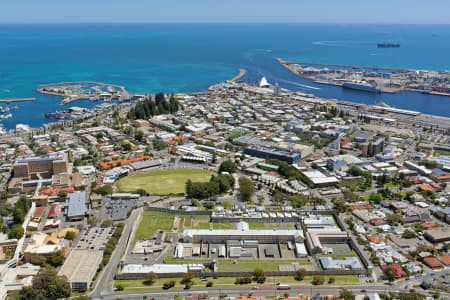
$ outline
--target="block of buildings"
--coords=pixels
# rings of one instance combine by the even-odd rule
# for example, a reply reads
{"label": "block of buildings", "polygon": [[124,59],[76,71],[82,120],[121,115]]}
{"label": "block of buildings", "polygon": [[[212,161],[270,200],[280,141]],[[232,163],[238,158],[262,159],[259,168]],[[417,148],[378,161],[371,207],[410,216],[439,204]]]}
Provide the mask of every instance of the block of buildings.
{"label": "block of buildings", "polygon": [[68,161],[68,157],[67,153],[63,152],[56,152],[48,155],[41,156],[23,157],[19,157],[13,165],[14,177],[30,179],[49,178],[55,174],[68,173],[69,169]]}

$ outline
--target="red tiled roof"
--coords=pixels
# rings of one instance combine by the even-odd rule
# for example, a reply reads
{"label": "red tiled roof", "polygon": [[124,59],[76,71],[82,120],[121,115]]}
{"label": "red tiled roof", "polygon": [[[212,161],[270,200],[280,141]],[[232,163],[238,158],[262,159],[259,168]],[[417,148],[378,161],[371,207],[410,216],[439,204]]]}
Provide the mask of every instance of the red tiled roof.
{"label": "red tiled roof", "polygon": [[58,194],[59,191],[63,191],[67,193],[75,192],[74,191],[74,187],[67,187],[65,188],[49,188],[45,189],[40,192],[40,195],[54,195]]}
{"label": "red tiled roof", "polygon": [[57,203],[52,205],[50,210],[48,214],[48,216],[49,218],[58,216],[59,212],[59,205],[60,207],[59,203]]}
{"label": "red tiled roof", "polygon": [[428,185],[424,184],[423,184],[419,186],[419,190],[420,189],[424,191],[433,191],[433,188]]}
{"label": "red tiled roof", "polygon": [[372,236],[368,238],[371,242],[376,243],[380,243],[380,242],[379,238],[375,237],[376,236]]}
{"label": "red tiled roof", "polygon": [[139,161],[143,160],[148,159],[151,157],[149,156],[145,156],[142,154],[141,153],[138,157],[134,157],[132,156],[125,160],[124,160],[120,158],[116,160],[105,162],[100,162],[99,164],[102,168],[107,169],[111,167],[122,166],[130,163]]}
{"label": "red tiled roof", "polygon": [[33,216],[33,218],[41,218],[42,215],[45,209],[45,207],[37,207]]}
{"label": "red tiled roof", "polygon": [[442,268],[445,266],[434,256],[430,256],[423,259],[424,263],[427,265],[431,268]]}
{"label": "red tiled roof", "polygon": [[442,256],[440,256],[440,259],[446,263],[446,264],[450,264],[450,256],[446,255]]}

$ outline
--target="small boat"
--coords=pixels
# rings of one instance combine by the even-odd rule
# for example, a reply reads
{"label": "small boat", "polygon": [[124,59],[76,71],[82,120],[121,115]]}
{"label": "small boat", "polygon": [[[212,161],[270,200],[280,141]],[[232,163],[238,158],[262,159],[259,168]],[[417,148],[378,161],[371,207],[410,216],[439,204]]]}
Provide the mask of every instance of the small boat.
{"label": "small boat", "polygon": [[0,114],[0,119],[7,119],[12,118],[12,114],[10,112],[9,114],[1,115]]}
{"label": "small boat", "polygon": [[18,106],[17,105],[13,107],[13,109],[18,110]]}
{"label": "small boat", "polygon": [[271,49],[267,49],[266,52],[268,53],[272,53],[272,50]]}

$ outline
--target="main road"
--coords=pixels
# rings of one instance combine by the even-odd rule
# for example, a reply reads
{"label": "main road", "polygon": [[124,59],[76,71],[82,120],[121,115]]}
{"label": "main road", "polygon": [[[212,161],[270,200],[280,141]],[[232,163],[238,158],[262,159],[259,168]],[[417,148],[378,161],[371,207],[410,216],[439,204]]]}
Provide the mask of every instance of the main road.
{"label": "main road", "polygon": [[[232,296],[236,297],[241,295],[246,296],[251,293],[254,296],[270,296],[283,295],[287,292],[291,297],[300,295],[309,296],[318,294],[323,295],[337,295],[342,288],[350,290],[355,294],[364,294],[373,292],[382,293],[405,291],[401,287],[382,284],[372,284],[374,285],[358,286],[345,286],[341,287],[337,286],[291,286],[291,290],[277,290],[277,285],[268,285],[260,286],[257,290],[250,287],[209,288],[195,289],[188,290],[144,291],[106,293],[102,295],[104,299],[115,299],[119,298],[124,299],[142,299],[145,297],[155,299],[172,299],[176,296],[185,297],[203,295],[207,294],[209,297]],[[446,300],[449,294],[442,295]]]}
{"label": "main road", "polygon": [[120,263],[121,255],[128,242],[129,237],[132,231],[133,223],[139,215],[140,209],[134,209],[129,218],[124,222],[125,226],[122,235],[116,248],[111,257],[109,262],[103,271],[100,275],[93,291],[88,295],[94,299],[103,299],[102,294],[104,293],[108,294],[112,294],[112,285],[114,281],[114,274],[116,266]]}

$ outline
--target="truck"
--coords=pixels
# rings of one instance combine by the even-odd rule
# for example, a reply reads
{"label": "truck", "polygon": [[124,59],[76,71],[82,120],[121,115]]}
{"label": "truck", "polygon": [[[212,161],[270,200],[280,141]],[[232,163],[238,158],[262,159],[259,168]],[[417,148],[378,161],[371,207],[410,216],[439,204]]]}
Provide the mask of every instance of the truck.
{"label": "truck", "polygon": [[290,290],[290,286],[286,284],[278,284],[278,285],[277,289],[280,290]]}

